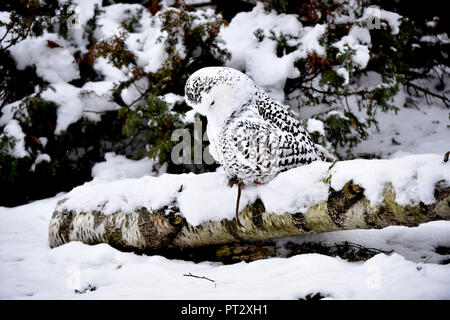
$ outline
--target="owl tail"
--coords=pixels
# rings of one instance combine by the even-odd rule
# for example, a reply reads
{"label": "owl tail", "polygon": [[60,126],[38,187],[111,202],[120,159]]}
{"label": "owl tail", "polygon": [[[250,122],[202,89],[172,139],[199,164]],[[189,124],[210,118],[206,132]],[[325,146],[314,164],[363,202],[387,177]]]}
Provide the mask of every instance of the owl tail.
{"label": "owl tail", "polygon": [[316,148],[321,152],[323,157],[322,160],[329,162],[333,162],[337,160],[337,158],[321,145],[319,144],[315,144]]}

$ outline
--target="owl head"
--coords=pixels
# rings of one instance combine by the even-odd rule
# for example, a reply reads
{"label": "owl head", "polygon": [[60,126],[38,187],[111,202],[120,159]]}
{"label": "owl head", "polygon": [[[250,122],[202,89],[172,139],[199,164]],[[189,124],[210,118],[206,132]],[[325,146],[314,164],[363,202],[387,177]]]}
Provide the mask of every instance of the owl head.
{"label": "owl head", "polygon": [[185,97],[187,104],[199,113],[205,116],[209,119],[226,120],[232,113],[246,104],[265,95],[264,91],[255,84],[248,76],[237,70],[225,67],[207,67],[199,70],[192,74],[188,79],[185,86]]}

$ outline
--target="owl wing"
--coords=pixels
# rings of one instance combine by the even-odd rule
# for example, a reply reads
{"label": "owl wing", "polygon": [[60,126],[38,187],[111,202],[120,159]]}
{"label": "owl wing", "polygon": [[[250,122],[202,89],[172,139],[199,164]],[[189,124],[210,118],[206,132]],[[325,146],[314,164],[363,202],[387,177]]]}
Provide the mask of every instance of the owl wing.
{"label": "owl wing", "polygon": [[269,98],[255,102],[254,106],[261,117],[267,121],[275,125],[282,130],[292,133],[295,137],[299,137],[309,145],[311,145],[316,153],[319,154],[321,159],[326,159],[330,161],[335,161],[336,157],[319,144],[315,144],[309,134],[300,123],[299,120],[292,116],[287,107]]}
{"label": "owl wing", "polygon": [[267,121],[274,124],[279,128],[284,131],[290,132],[296,136],[301,134],[306,135],[307,138],[311,139],[307,132],[296,118],[292,116],[287,107],[269,98],[267,98],[255,102],[254,104],[260,116]]}
{"label": "owl wing", "polygon": [[227,144],[228,152],[237,158],[235,159],[247,168],[252,170],[258,177],[271,176],[275,175],[280,172],[303,164],[309,163],[320,158],[316,152],[313,144],[307,143],[306,136],[299,137],[288,131],[283,130],[272,123],[263,119],[255,117],[256,118],[239,118],[229,124],[227,129],[229,140]]}

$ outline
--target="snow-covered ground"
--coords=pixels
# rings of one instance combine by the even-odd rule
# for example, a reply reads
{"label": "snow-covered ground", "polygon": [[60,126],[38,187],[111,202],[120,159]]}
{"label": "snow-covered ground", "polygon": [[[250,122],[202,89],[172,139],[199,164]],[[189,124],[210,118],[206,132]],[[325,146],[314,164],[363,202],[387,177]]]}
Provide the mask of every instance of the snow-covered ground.
{"label": "snow-covered ground", "polygon": [[[54,198],[38,201],[17,208],[0,208],[0,299],[230,299],[295,299],[319,292],[325,297],[339,299],[450,299],[450,265],[437,264],[440,260],[449,259],[450,255],[439,255],[433,251],[438,246],[450,246],[450,222],[441,221],[424,224],[417,228],[391,227],[381,230],[344,231],[293,239],[295,241],[340,242],[345,240],[360,243],[368,247],[395,249],[397,253],[389,255],[379,254],[364,262],[348,262],[342,259],[318,254],[304,254],[286,258],[273,258],[247,263],[243,262],[232,265],[209,262],[195,263],[186,261],[170,260],[160,256],[147,256],[121,252],[105,244],[90,246],[77,242],[73,242],[54,249],[49,248],[47,240],[48,223],[56,203],[63,195]],[[182,276],[189,273],[210,278],[216,282]]]}

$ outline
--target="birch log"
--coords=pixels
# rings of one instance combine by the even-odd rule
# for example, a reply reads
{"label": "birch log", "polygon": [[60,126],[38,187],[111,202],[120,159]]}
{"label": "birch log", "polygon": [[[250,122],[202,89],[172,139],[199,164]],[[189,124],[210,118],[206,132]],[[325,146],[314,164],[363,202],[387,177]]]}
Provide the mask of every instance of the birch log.
{"label": "birch log", "polygon": [[142,208],[129,212],[118,211],[108,216],[99,211],[93,211],[76,213],[62,208],[63,199],[58,204],[51,219],[49,227],[49,243],[52,248],[71,241],[80,241],[87,244],[107,243],[119,250],[141,252],[160,252],[167,249],[182,248],[191,248],[210,245],[216,245],[244,241],[266,240],[275,238],[350,229],[375,229],[394,225],[413,226],[432,220],[450,220],[450,188],[443,183],[436,183],[435,188],[435,203],[428,205],[420,203],[403,206],[395,202],[395,192],[391,184],[387,184],[384,191],[384,204],[372,207],[365,197],[363,188],[349,181],[341,191],[335,191],[330,186],[328,200],[314,205],[305,213],[297,213],[267,212],[261,200],[249,205],[239,214],[243,229],[238,226],[235,220],[208,221],[196,226],[191,225],[184,219],[175,205],[152,211]]}

